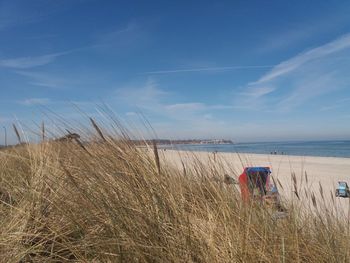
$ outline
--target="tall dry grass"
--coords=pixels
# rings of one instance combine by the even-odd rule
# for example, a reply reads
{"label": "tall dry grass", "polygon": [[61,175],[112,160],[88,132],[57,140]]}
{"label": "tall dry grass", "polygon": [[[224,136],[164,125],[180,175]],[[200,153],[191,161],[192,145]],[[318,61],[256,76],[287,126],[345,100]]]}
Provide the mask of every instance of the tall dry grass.
{"label": "tall dry grass", "polygon": [[350,262],[350,245],[349,222],[335,216],[321,204],[317,204],[316,212],[292,203],[286,203],[289,212],[287,218],[276,220],[271,215],[272,211],[257,204],[242,205],[239,193],[234,186],[226,185],[212,178],[223,178],[220,165],[202,162],[197,159],[192,166],[178,169],[160,159],[156,147],[138,148],[129,140],[124,131],[116,138],[102,129],[92,120],[92,128],[89,132],[91,144],[84,144],[74,141],[55,142],[51,141],[11,148],[0,151],[0,258],[1,262]]}

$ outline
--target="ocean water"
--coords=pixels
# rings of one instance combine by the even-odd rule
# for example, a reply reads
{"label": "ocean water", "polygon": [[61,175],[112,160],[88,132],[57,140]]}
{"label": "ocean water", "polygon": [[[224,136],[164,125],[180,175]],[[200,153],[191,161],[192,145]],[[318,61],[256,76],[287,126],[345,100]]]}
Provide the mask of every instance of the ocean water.
{"label": "ocean water", "polygon": [[221,152],[255,153],[262,154],[270,154],[275,152],[278,154],[306,156],[341,157],[350,158],[350,140],[344,141],[322,141],[276,142],[243,143],[229,144],[212,144],[208,145],[194,144],[166,146],[162,148],[170,148],[180,150],[201,151],[212,152],[216,151]]}

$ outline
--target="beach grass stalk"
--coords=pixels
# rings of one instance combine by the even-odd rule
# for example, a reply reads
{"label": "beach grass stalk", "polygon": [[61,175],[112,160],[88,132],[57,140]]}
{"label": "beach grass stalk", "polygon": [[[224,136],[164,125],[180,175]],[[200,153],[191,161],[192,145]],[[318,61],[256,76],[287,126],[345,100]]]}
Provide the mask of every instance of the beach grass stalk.
{"label": "beach grass stalk", "polygon": [[[309,197],[314,209],[286,200],[284,204],[289,215],[282,219],[275,219],[273,210],[259,203],[243,203],[236,185],[225,185],[222,163],[218,154],[214,163],[192,156],[191,164],[184,161],[179,169],[160,155],[158,146],[153,142],[153,153],[148,151],[148,146],[138,147],[124,131],[108,131],[100,128],[94,120],[90,119],[92,131],[85,131],[84,135],[96,132],[101,140],[86,139],[82,141],[77,138],[71,141],[46,140],[39,144],[30,143],[0,150],[0,262],[349,262],[350,241],[348,220],[339,218],[317,201],[314,192]],[[295,174],[292,172],[293,192],[301,199],[301,194]],[[323,189],[320,185],[320,192],[323,197]]]}

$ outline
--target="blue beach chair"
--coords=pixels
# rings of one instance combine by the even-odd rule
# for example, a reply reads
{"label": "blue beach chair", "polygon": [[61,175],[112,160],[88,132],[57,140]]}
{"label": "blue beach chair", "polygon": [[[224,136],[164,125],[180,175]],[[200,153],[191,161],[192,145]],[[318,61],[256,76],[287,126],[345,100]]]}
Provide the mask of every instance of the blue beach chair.
{"label": "blue beach chair", "polygon": [[338,182],[338,188],[336,190],[336,197],[338,197],[349,198],[350,196],[350,191],[347,183],[343,181],[339,181],[341,182]]}

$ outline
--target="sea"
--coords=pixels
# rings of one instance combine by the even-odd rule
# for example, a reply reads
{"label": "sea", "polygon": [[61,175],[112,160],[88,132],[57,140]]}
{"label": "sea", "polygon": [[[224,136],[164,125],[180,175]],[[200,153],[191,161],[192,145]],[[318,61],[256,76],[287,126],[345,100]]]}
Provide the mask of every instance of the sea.
{"label": "sea", "polygon": [[312,156],[337,157],[350,158],[350,140],[333,140],[331,141],[316,141],[270,142],[241,143],[229,144],[178,144],[170,146],[162,146],[162,148],[191,151],[218,152],[245,153],[270,154],[296,155],[301,156]]}

